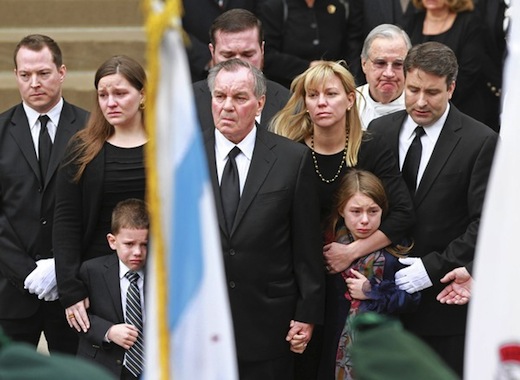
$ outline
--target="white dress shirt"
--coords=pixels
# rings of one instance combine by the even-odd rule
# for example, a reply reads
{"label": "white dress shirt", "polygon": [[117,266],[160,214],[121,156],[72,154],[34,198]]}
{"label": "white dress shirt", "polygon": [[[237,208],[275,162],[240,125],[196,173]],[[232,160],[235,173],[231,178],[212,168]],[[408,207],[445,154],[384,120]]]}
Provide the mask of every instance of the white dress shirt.
{"label": "white dress shirt", "polygon": [[[125,277],[126,273],[131,270],[119,259],[119,276],[121,292],[121,299],[124,319],[126,320],[126,301],[128,289],[130,285],[129,279]],[[137,282],[140,291],[141,309],[142,313],[143,327],[145,322],[145,313],[144,290],[144,270],[141,269],[137,271],[139,278]]]}
{"label": "white dress shirt", "polygon": [[[39,144],[39,136],[41,125],[39,119],[38,119],[42,114],[36,111],[23,102],[23,106],[25,113],[27,117],[29,126],[30,126],[31,134],[37,157],[39,158],[38,154],[39,150],[38,148]],[[52,142],[54,143],[56,133],[60,118],[63,105],[63,98],[60,98],[60,100],[49,112],[45,113],[49,117],[49,121],[47,123],[47,128]]]}
{"label": "white dress shirt", "polygon": [[389,103],[385,104],[375,101],[371,96],[369,92],[369,85],[365,84],[357,88],[358,92],[356,92],[356,102],[362,125],[363,130],[366,130],[372,120],[390,113],[405,109],[404,92],[396,99]]}
{"label": "white dress shirt", "polygon": [[[422,150],[421,159],[417,176],[417,187],[418,187],[441,132],[449,112],[450,107],[449,103],[444,113],[437,121],[432,124],[427,126],[423,126],[425,133],[421,138]],[[401,170],[403,166],[406,155],[411,144],[415,136],[415,128],[419,125],[408,115],[402,128],[401,129],[399,139],[399,163]]]}
{"label": "white dress shirt", "polygon": [[241,153],[237,155],[235,159],[239,175],[240,194],[242,194],[245,183],[248,173],[252,157],[256,139],[257,130],[255,125],[250,132],[239,144],[235,144],[227,139],[218,129],[215,129],[215,152],[216,164],[218,179],[220,184],[223,172],[228,159],[229,152],[236,146],[240,147]]}

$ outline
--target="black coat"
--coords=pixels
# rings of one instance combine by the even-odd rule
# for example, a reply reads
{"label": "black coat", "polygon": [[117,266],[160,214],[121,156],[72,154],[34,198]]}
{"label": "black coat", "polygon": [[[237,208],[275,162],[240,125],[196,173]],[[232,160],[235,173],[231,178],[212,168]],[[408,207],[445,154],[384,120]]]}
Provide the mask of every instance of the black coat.
{"label": "black coat", "polygon": [[88,112],[64,101],[50,160],[46,182],[42,184],[38,161],[26,115],[21,103],[0,115],[0,318],[25,318],[33,315],[43,301],[23,289],[25,279],[36,267],[36,260],[53,257],[52,241],[57,171],[70,138],[86,124]]}

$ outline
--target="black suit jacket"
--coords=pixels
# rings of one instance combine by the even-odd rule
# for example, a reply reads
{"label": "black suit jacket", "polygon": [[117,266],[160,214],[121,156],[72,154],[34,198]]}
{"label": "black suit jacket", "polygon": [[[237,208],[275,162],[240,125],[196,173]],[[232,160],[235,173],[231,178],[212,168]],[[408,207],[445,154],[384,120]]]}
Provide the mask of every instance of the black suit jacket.
{"label": "black suit jacket", "polygon": [[47,178],[44,183],[40,177],[39,165],[26,115],[21,103],[0,115],[0,318],[23,318],[31,316],[39,306],[41,301],[35,295],[31,295],[23,289],[25,277],[36,268],[36,260],[53,257],[52,242],[52,230],[54,214],[56,179],[56,172],[70,137],[85,125],[89,113],[64,101],[50,160]]}
{"label": "black suit jacket", "polygon": [[114,254],[85,261],[82,265],[80,271],[80,278],[85,284],[88,290],[90,305],[88,312],[91,326],[87,333],[81,333],[78,348],[78,356],[87,358],[103,366],[120,378],[124,356],[126,350],[117,344],[104,342],[105,334],[112,325],[124,323],[124,316],[122,307],[118,255]]}
{"label": "black suit jacket", "polygon": [[74,149],[74,143],[70,143],[65,153],[64,164],[57,173],[56,207],[53,239],[56,261],[56,274],[61,303],[66,308],[87,297],[87,290],[78,275],[81,263],[94,257],[88,255],[87,250],[93,238],[98,221],[105,176],[105,150],[104,146],[86,167],[79,183],[71,181],[77,171],[77,165],[69,159]]}
{"label": "black suit jacket", "polygon": [[[449,113],[419,185],[413,201],[416,215],[416,222],[412,233],[415,243],[410,256],[420,256],[434,286],[422,291],[422,299],[417,313],[403,314],[403,320],[408,328],[421,335],[447,335],[464,334],[465,330],[467,307],[456,307],[439,303],[435,297],[445,285],[440,283],[440,279],[450,270],[467,264],[473,260],[479,225],[486,188],[498,135],[485,125],[460,112],[455,106],[451,105]],[[399,133],[407,115],[406,111],[400,111],[374,120],[368,127],[371,132],[382,135],[385,141],[391,144],[394,154],[398,158]]]}
{"label": "black suit jacket", "polygon": [[285,340],[291,319],[308,323],[321,323],[323,318],[324,296],[324,277],[318,203],[310,153],[305,146],[258,128],[252,160],[231,232],[227,233],[221,205],[215,158],[215,131],[205,131],[205,144],[217,209],[228,289],[238,355],[239,359],[251,361],[264,360],[278,357],[289,352],[289,345]]}
{"label": "black suit jacket", "polygon": [[[262,111],[260,127],[267,128],[269,122],[273,116],[285,106],[289,98],[289,90],[281,85],[273,81],[267,80],[266,102]],[[199,121],[203,131],[208,130],[213,131],[215,127],[212,114],[211,105],[211,94],[208,85],[207,80],[202,80],[193,84],[193,88]]]}

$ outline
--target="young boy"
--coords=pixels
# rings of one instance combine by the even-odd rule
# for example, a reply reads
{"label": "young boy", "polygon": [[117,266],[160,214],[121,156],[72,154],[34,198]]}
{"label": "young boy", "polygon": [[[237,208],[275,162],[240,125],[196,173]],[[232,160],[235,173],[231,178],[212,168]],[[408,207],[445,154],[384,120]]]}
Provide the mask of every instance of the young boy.
{"label": "young boy", "polygon": [[117,254],[97,258],[84,262],[80,269],[80,277],[87,287],[90,305],[88,312],[90,327],[88,331],[81,333],[77,356],[88,358],[105,367],[116,375],[118,379],[138,379],[142,370],[144,345],[143,337],[144,297],[143,287],[144,281],[144,268],[146,260],[147,250],[149,219],[144,202],[137,199],[128,199],[117,204],[112,213],[111,233],[107,235],[108,244]]}

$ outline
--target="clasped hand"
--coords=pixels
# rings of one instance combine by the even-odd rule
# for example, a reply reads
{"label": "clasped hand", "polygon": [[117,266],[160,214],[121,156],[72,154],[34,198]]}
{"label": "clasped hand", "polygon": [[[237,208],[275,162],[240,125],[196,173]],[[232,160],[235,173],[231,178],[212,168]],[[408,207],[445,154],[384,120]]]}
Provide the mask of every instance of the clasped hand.
{"label": "clasped hand", "polygon": [[290,323],[290,328],[286,337],[286,341],[290,343],[290,351],[297,353],[303,353],[311,339],[313,331],[314,325],[302,322],[291,320]]}
{"label": "clasped hand", "polygon": [[349,245],[333,242],[328,244],[323,247],[323,254],[326,265],[327,272],[332,274],[341,272],[350,266],[355,259],[355,256],[352,254],[353,244],[347,244]]}
{"label": "clasped hand", "polygon": [[53,301],[58,299],[58,292],[55,271],[55,265],[54,258],[49,258],[36,261],[37,266],[26,278],[24,282],[24,287],[32,294],[36,294],[39,299],[43,299],[46,301]]}

